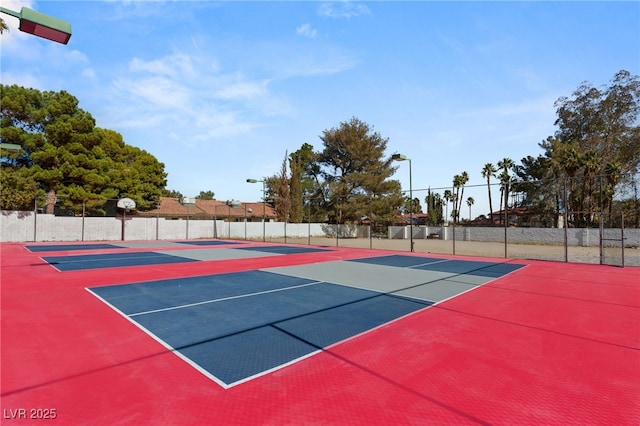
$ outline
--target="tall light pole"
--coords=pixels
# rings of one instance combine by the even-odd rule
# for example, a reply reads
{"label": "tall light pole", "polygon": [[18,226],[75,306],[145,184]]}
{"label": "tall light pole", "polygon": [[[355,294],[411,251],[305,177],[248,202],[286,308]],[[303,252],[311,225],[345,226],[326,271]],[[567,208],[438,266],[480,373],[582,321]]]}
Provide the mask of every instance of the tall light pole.
{"label": "tall light pole", "polygon": [[58,43],[67,44],[71,36],[71,23],[59,19],[33,10],[26,7],[22,7],[20,12],[16,12],[2,7],[0,7],[0,12],[4,13],[19,19],[19,30],[24,32],[44,38]]}
{"label": "tall light pole", "polygon": [[245,181],[248,183],[262,183],[263,201],[263,242],[267,241],[266,240],[266,231],[265,227],[266,219],[266,189],[265,184],[266,186],[266,180],[248,179]]}
{"label": "tall light pole", "polygon": [[412,253],[414,251],[413,232],[413,206],[412,183],[412,176],[411,163],[411,159],[406,156],[402,154],[392,154],[392,160],[397,161],[408,161],[409,163],[410,192],[410,205],[409,203],[410,211],[410,249]]}

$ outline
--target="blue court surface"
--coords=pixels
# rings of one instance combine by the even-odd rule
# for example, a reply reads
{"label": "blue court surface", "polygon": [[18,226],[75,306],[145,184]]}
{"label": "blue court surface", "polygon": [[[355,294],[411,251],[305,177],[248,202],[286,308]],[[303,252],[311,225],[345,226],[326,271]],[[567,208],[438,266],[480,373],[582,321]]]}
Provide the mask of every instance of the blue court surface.
{"label": "blue court surface", "polygon": [[[332,250],[307,247],[283,246],[233,247],[237,243],[222,241],[196,241],[189,243],[176,243],[176,245],[186,244],[194,246],[213,246],[222,245],[227,246],[231,245],[231,248],[200,248],[192,250],[169,250],[144,252],[110,253],[59,256],[47,256],[42,259],[59,270],[64,271],[150,265],[200,261],[213,260],[222,260],[257,257],[324,252]],[[126,248],[117,246],[107,247],[110,245],[77,245],[86,250],[93,247],[104,248]]]}
{"label": "blue court surface", "polygon": [[423,258],[398,255],[390,255],[388,256],[351,260],[354,262],[361,262],[382,265],[405,267],[434,271],[446,272],[451,273],[477,275],[491,277],[499,277],[521,268],[523,265],[508,263],[502,263],[478,261],[455,260],[432,258]]}
{"label": "blue court surface", "polygon": [[118,245],[110,244],[64,244],[62,245],[27,245],[25,246],[29,251],[34,252],[43,252],[64,251],[85,250],[108,249],[120,249],[123,247]]}
{"label": "blue court surface", "polygon": [[[394,255],[355,260],[328,262],[204,276],[88,288],[92,293],[204,374],[224,387],[230,387],[307,357],[330,346],[474,288],[478,285],[517,269],[520,265],[434,259]],[[449,271],[430,270],[426,267],[450,263]],[[459,279],[460,275],[471,274],[469,279]],[[492,273],[478,273],[486,269]]]}
{"label": "blue court surface", "polygon": [[78,270],[130,266],[135,266],[161,264],[179,263],[184,262],[193,262],[197,260],[167,254],[154,252],[136,252],[132,253],[102,254],[93,254],[70,256],[54,256],[42,257],[45,261],[56,268],[61,271],[71,271]]}

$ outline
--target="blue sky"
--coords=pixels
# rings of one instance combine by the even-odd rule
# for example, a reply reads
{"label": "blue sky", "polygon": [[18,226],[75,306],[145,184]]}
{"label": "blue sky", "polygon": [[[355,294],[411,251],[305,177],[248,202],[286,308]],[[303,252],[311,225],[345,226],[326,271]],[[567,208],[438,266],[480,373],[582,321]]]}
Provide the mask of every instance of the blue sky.
{"label": "blue sky", "polygon": [[[244,181],[278,173],[286,152],[296,151],[305,142],[321,150],[321,132],[357,116],[388,140],[388,155],[398,152],[411,157],[414,195],[425,198],[419,189],[449,187],[455,174],[468,171],[471,185],[482,185],[482,165],[508,157],[518,162],[523,156],[542,154],[537,144],[555,131],[555,100],[570,95],[585,80],[596,86],[606,85],[621,68],[640,75],[640,2],[473,2],[389,1],[365,2],[125,1],[2,1],[2,6],[17,11],[22,5],[71,22],[73,34],[67,46],[18,32],[16,20],[3,14],[12,31],[1,36],[1,82],[54,91],[65,90],[79,99],[80,107],[93,115],[98,126],[120,132],[128,144],[147,150],[166,166],[169,188],[191,197],[211,189],[219,200],[259,201],[262,187]],[[407,163],[400,163],[396,176],[406,190],[410,186]],[[483,193],[477,190],[478,214],[484,212]]]}

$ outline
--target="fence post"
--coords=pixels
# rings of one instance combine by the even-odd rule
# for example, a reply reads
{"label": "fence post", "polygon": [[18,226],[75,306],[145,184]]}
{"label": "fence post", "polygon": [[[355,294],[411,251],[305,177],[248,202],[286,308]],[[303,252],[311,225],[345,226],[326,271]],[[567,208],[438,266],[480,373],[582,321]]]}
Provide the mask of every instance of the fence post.
{"label": "fence post", "polygon": [[[508,202],[505,202],[504,221],[504,258],[508,258],[508,247],[507,249],[508,243],[507,231],[508,223]],[[506,194],[505,197],[506,199]]]}
{"label": "fence post", "polygon": [[599,199],[599,245],[600,265],[604,264],[604,246],[603,242],[604,234],[604,217],[602,195],[603,191],[602,178],[602,174],[599,177],[599,194],[600,192]]}
{"label": "fence post", "polygon": [[456,253],[456,240],[455,223],[455,219],[454,217],[453,228],[452,226],[453,232],[452,230],[453,240],[453,255],[457,254]]}
{"label": "fence post", "polygon": [[603,242],[604,234],[604,221],[603,216],[601,211],[599,222],[599,248],[600,262],[599,260],[600,265],[604,265],[604,246]]}
{"label": "fence post", "polygon": [[33,237],[33,241],[36,242],[37,240],[37,215],[38,217],[37,210],[37,199],[35,199],[34,202],[34,224]]}
{"label": "fence post", "polygon": [[624,234],[625,228],[624,216],[624,212],[621,212],[621,265],[624,269],[625,263],[625,238]]}
{"label": "fence post", "polygon": [[85,229],[85,224],[86,208],[86,204],[85,200],[83,200],[82,217],[82,222],[81,241],[84,241]]}
{"label": "fence post", "polygon": [[569,219],[568,209],[567,194],[567,186],[566,177],[563,180],[563,190],[564,212],[563,232],[564,238],[564,261],[568,263],[568,238],[567,231]]}

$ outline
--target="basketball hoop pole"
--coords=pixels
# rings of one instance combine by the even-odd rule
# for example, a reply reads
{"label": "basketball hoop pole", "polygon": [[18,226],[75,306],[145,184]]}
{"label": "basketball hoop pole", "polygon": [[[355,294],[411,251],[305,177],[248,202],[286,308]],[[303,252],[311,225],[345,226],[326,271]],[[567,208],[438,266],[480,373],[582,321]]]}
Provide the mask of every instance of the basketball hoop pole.
{"label": "basketball hoop pole", "polygon": [[125,228],[126,212],[127,208],[123,209],[123,214],[121,218],[121,240],[124,241],[125,239]]}
{"label": "basketball hoop pole", "polygon": [[125,227],[126,213],[137,207],[135,201],[129,198],[123,198],[119,199],[116,205],[117,208],[121,208],[123,211],[121,221],[122,219],[121,232],[121,238],[123,242],[125,239]]}

